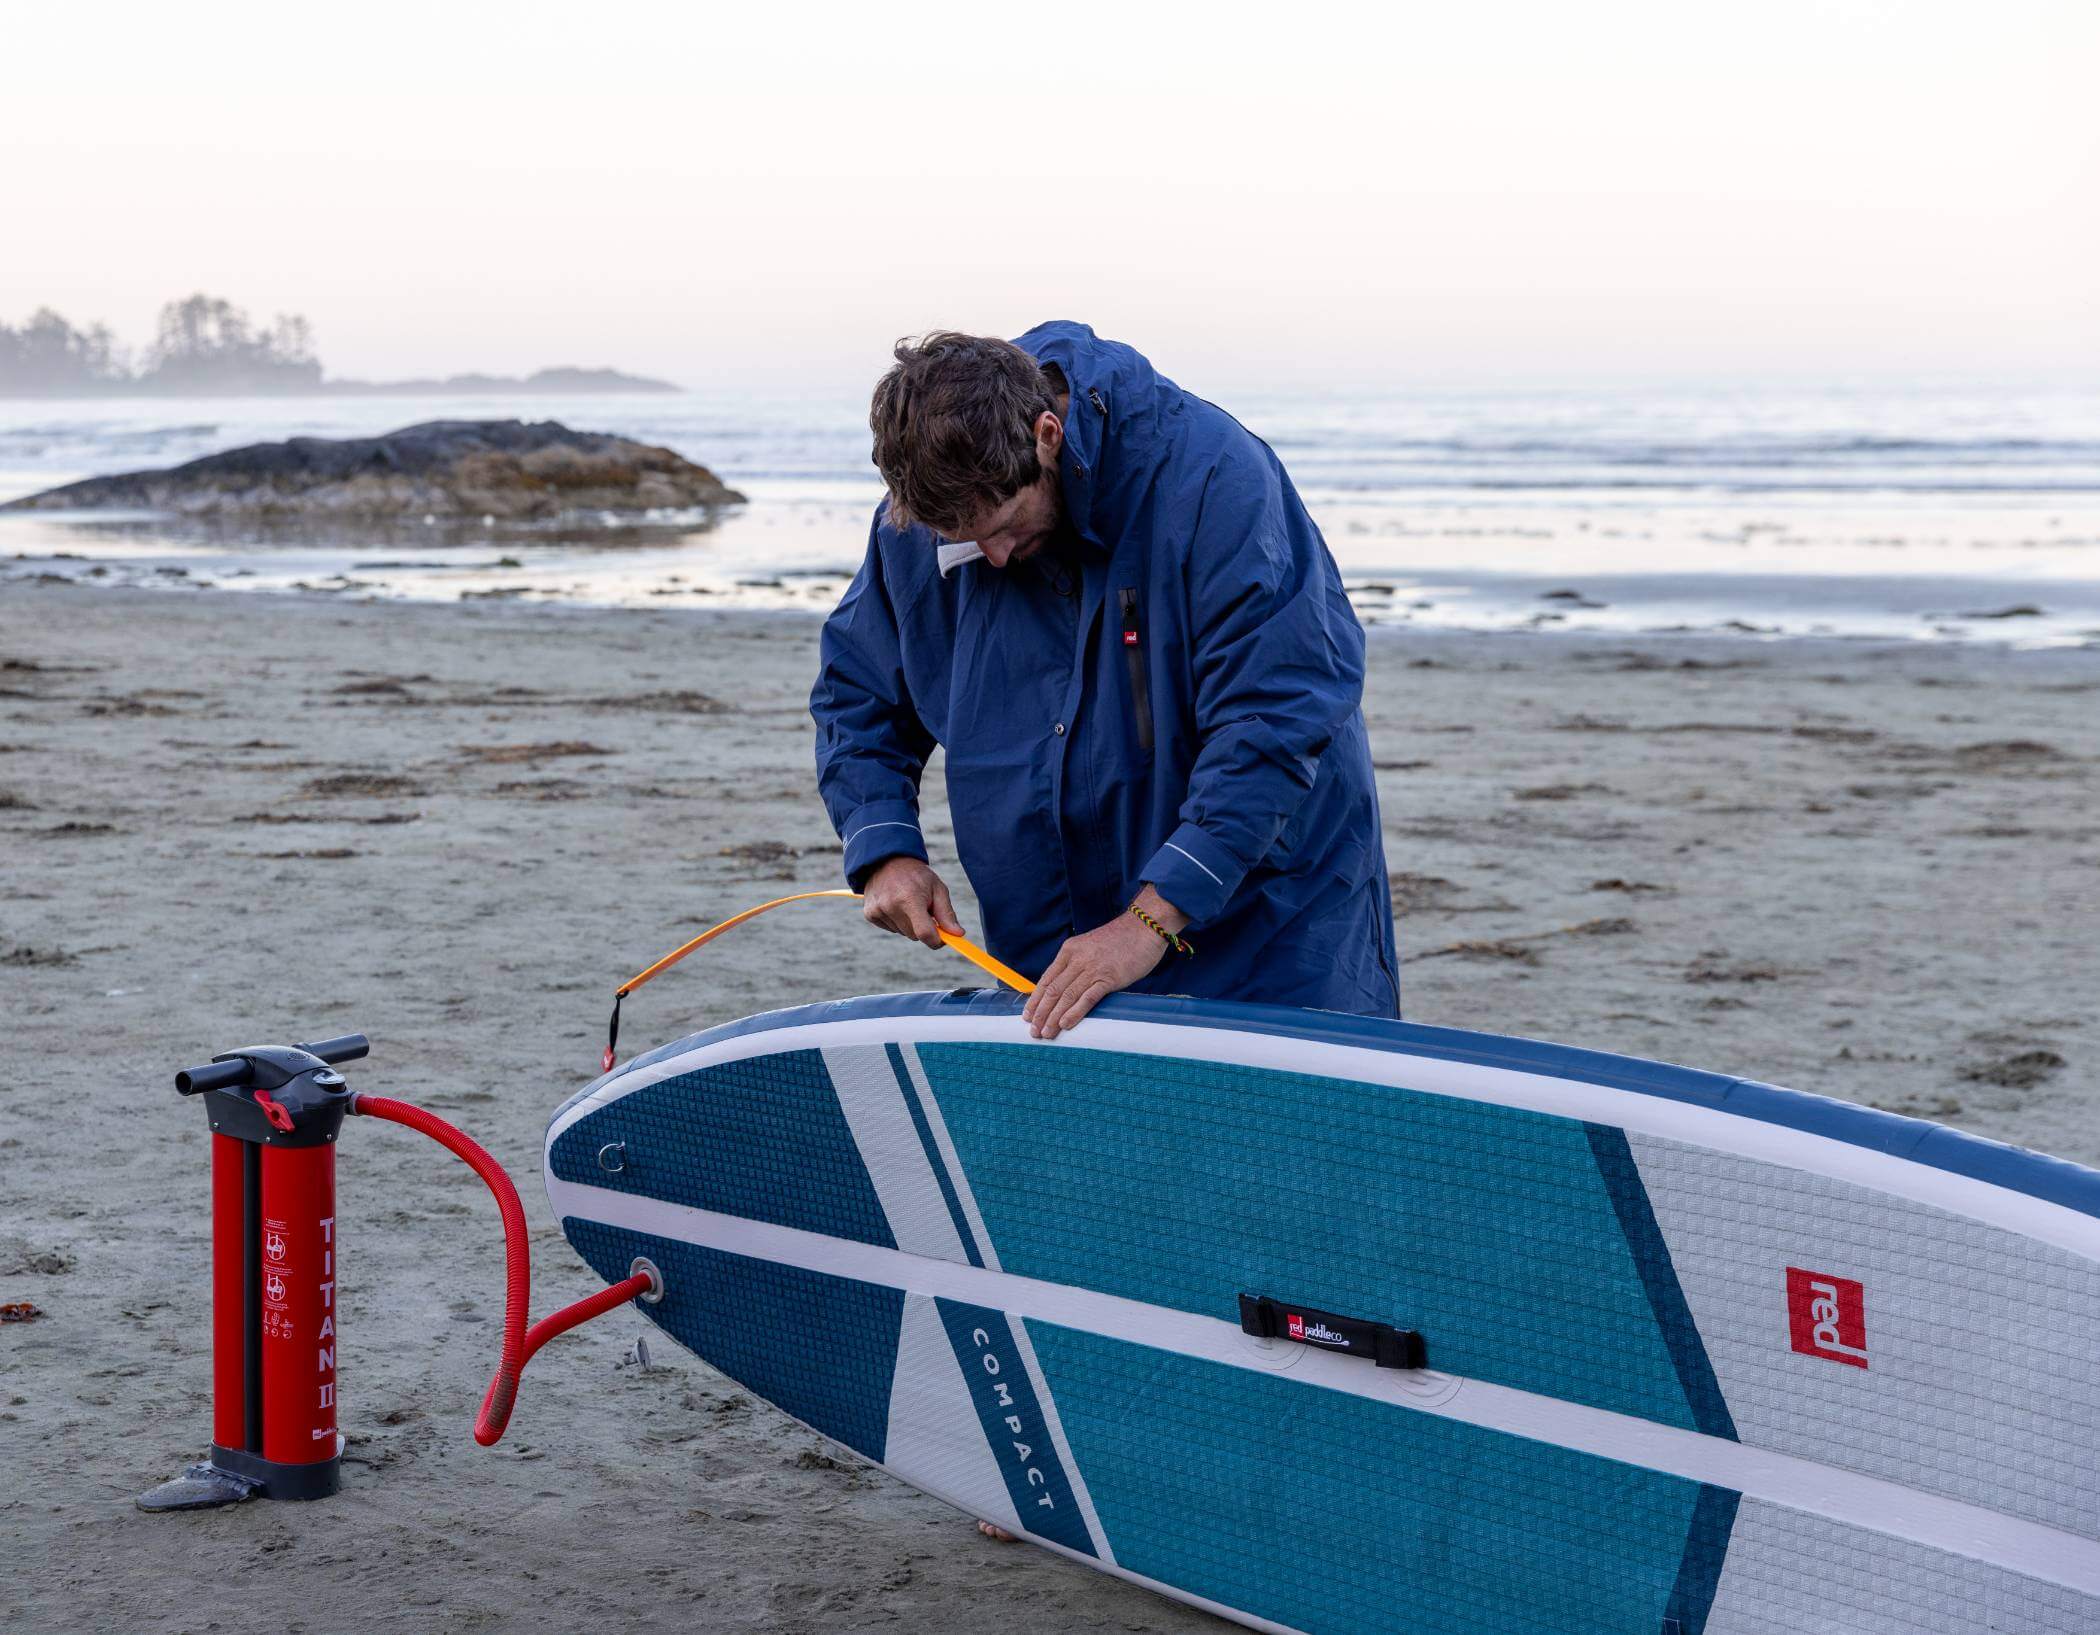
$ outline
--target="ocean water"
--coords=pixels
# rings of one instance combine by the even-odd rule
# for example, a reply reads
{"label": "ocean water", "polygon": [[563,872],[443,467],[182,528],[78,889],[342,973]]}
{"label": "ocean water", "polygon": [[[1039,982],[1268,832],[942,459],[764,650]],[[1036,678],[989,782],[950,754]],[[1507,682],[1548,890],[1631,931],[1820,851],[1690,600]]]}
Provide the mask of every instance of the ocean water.
{"label": "ocean water", "polygon": [[[1366,622],[1618,631],[1686,628],[2100,645],[2100,390],[1919,387],[1908,389],[1360,391],[1321,396],[1254,391],[1214,394],[1281,454],[1329,541]],[[240,444],[299,435],[357,436],[436,418],[549,418],[667,445],[711,467],[751,500],[704,528],[674,517],[641,529],[457,530],[412,522],[351,538],[201,534],[160,518],[0,517],[0,577],[49,572],[98,580],[443,599],[470,597],[624,605],[829,606],[858,562],[876,499],[861,391],[787,393],[721,389],[655,397],[0,401],[0,501],[88,475],[167,465]]]}

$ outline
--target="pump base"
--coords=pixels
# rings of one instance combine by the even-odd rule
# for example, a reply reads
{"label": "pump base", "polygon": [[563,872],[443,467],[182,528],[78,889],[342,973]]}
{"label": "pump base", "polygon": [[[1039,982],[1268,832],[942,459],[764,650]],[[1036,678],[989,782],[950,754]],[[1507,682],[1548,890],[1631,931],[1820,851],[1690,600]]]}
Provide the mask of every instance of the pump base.
{"label": "pump base", "polygon": [[213,1446],[210,1460],[190,1466],[183,1474],[140,1495],[135,1502],[142,1511],[159,1512],[213,1508],[238,1503],[252,1497],[296,1501],[324,1498],[340,1491],[340,1438],[337,1457],[306,1464],[277,1463],[243,1451]]}
{"label": "pump base", "polygon": [[259,1483],[219,1469],[207,1461],[191,1465],[181,1476],[163,1483],[138,1496],[135,1501],[138,1508],[148,1512],[182,1511],[214,1508],[241,1502],[261,1491]]}

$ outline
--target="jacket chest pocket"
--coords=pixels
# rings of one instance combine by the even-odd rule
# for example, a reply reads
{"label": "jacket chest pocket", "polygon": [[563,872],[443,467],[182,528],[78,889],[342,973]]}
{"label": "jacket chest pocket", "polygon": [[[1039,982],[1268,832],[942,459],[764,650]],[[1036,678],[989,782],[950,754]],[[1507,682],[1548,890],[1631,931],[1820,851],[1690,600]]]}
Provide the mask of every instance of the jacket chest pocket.
{"label": "jacket chest pocket", "polygon": [[1140,593],[1134,586],[1119,589],[1120,639],[1127,668],[1136,739],[1140,749],[1148,755],[1154,746],[1149,663],[1141,619]]}

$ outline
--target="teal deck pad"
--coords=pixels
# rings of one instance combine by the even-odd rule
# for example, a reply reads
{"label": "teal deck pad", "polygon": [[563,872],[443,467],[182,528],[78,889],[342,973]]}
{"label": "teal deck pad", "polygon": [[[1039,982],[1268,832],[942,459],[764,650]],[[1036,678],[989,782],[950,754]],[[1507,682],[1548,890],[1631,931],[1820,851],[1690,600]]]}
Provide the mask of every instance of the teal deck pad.
{"label": "teal deck pad", "polygon": [[1431,1367],[1691,1429],[1705,1429],[1584,1124],[1567,1118],[1393,1088],[1248,1066],[1079,1049],[937,1042],[918,1052],[1003,1268],[1235,1322],[1239,1292],[1287,1290],[1294,1301],[1424,1333]]}
{"label": "teal deck pad", "polygon": [[1266,1373],[1172,1356],[1145,1346],[1033,1321],[1026,1325],[1118,1565],[1270,1620],[1331,1635],[1572,1635],[1657,1635],[1673,1617],[1684,1635],[1703,1635],[1738,1498],[1726,1490]]}

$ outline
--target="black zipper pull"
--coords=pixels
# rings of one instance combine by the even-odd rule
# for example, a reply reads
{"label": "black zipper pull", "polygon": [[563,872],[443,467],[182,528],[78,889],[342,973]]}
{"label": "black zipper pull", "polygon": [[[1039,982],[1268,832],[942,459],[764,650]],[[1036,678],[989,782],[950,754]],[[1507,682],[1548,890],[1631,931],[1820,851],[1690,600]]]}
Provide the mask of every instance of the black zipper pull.
{"label": "black zipper pull", "polygon": [[1122,642],[1125,647],[1134,648],[1142,645],[1138,622],[1138,591],[1134,588],[1124,588],[1119,593],[1119,600],[1122,616]]}
{"label": "black zipper pull", "polygon": [[1089,401],[1099,414],[1105,418],[1108,412],[1104,401],[1098,389],[1088,388],[1088,395]]}

